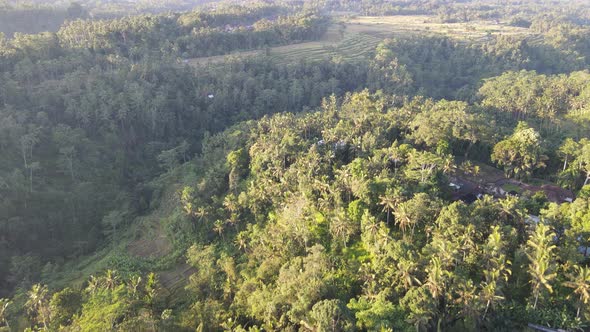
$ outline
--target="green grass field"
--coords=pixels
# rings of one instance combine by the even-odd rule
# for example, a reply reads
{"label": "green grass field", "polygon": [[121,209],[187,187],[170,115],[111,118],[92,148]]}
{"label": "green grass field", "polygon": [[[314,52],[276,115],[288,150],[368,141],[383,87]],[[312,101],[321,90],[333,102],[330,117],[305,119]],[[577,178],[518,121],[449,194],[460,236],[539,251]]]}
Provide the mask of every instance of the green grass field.
{"label": "green grass field", "polygon": [[282,65],[303,59],[310,60],[320,60],[336,58],[345,61],[360,61],[370,57],[378,44],[387,38],[417,35],[443,35],[462,40],[467,40],[475,42],[484,41],[491,35],[520,35],[529,33],[528,29],[508,26],[500,23],[489,21],[484,21],[464,23],[435,23],[433,17],[415,15],[417,16],[397,16],[375,17],[363,16],[337,19],[328,29],[324,36],[320,40],[316,41],[273,47],[268,50],[258,50],[238,52],[227,55],[197,58],[186,61],[191,65],[208,65],[223,62],[231,57],[238,56],[243,57],[266,56]]}

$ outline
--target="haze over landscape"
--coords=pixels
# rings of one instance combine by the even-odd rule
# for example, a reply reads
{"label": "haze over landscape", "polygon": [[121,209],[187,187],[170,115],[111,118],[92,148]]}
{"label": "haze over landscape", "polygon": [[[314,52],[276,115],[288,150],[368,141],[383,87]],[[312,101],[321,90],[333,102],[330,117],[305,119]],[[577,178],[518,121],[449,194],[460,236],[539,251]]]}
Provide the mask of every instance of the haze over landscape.
{"label": "haze over landscape", "polygon": [[0,331],[586,331],[590,326],[590,5],[587,0],[235,0],[140,0],[22,1],[0,0]]}

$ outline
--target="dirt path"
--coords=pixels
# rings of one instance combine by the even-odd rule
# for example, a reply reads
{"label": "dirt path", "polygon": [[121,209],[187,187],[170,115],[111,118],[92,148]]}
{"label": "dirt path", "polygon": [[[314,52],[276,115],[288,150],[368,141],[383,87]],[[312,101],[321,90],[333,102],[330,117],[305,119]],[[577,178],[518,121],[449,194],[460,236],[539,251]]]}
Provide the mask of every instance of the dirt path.
{"label": "dirt path", "polygon": [[512,179],[503,179],[496,181],[495,185],[500,188],[507,184],[518,186],[523,192],[529,191],[528,192],[534,193],[542,191],[547,195],[547,199],[551,202],[562,203],[567,201],[567,199],[573,199],[575,195],[571,191],[560,187],[555,185],[546,184],[541,186],[537,186],[524,183],[520,181]]}

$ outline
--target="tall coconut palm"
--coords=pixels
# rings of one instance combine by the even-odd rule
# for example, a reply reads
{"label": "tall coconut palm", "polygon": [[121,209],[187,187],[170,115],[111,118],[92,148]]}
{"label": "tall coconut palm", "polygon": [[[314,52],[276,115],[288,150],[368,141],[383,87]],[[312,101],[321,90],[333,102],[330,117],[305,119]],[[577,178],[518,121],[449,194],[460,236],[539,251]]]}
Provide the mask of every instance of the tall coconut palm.
{"label": "tall coconut palm", "polygon": [[351,226],[351,222],[347,218],[344,213],[339,213],[334,215],[330,224],[330,231],[335,238],[340,238],[342,241],[344,246],[346,248],[348,240],[350,236],[354,231]]}
{"label": "tall coconut palm", "polygon": [[413,228],[415,223],[412,217],[410,207],[406,201],[402,203],[398,204],[394,212],[395,220],[396,225],[398,225],[404,235],[408,228]]}
{"label": "tall coconut palm", "polygon": [[91,275],[88,282],[88,286],[86,287],[86,291],[90,293],[92,296],[101,286],[101,282],[100,278],[97,278]]}
{"label": "tall coconut palm", "polygon": [[415,285],[420,285],[421,283],[419,279],[415,277],[415,274],[418,270],[418,265],[415,260],[410,257],[410,259],[403,258],[398,261],[397,266],[397,272],[399,279],[401,279],[402,284],[405,290],[408,290]]}
{"label": "tall coconut palm", "polygon": [[103,277],[104,285],[107,289],[112,290],[118,285],[118,281],[119,277],[117,275],[116,271],[112,270],[108,269],[110,270],[107,270],[105,276]]}
{"label": "tall coconut palm", "polygon": [[223,233],[225,229],[224,222],[220,220],[218,220],[214,222],[213,231],[223,238]]}
{"label": "tall coconut palm", "polygon": [[11,304],[12,302],[7,299],[0,299],[0,321],[3,322],[6,327],[10,330],[10,326],[7,317],[7,309]]}
{"label": "tall coconut palm", "polygon": [[575,272],[568,275],[568,281],[564,282],[563,286],[573,289],[573,294],[578,295],[577,316],[579,318],[581,309],[585,306],[590,302],[590,268],[586,267],[581,267],[574,264],[573,268]]}
{"label": "tall coconut palm", "polygon": [[379,223],[374,220],[371,218],[364,226],[364,231],[368,234],[373,238],[375,237],[379,230]]}
{"label": "tall coconut palm", "polygon": [[352,174],[349,168],[347,167],[343,167],[343,168],[336,171],[336,181],[338,184],[347,195],[347,201],[351,201],[352,199]]}
{"label": "tall coconut palm", "polygon": [[443,268],[439,258],[437,257],[432,257],[430,263],[426,271],[428,275],[425,285],[430,292],[433,298],[436,299],[443,293],[444,288],[445,276],[446,272]]}
{"label": "tall coconut palm", "polygon": [[569,161],[576,158],[575,157],[579,154],[580,147],[580,143],[576,142],[571,138],[567,138],[557,152],[559,156],[563,158],[564,162],[563,167],[563,172],[567,169]]}
{"label": "tall coconut palm", "polygon": [[235,243],[241,251],[242,250],[246,250],[248,245],[247,241],[247,237],[246,233],[242,232],[236,236]]}
{"label": "tall coconut palm", "polygon": [[401,195],[400,195],[399,191],[395,190],[396,191],[391,191],[387,190],[389,191],[384,195],[380,197],[380,201],[379,205],[383,206],[383,212],[386,212],[387,215],[386,220],[387,225],[389,225],[391,213],[396,207],[398,203],[400,203],[401,199]]}
{"label": "tall coconut palm", "polygon": [[499,226],[493,226],[491,234],[489,235],[486,243],[483,247],[485,254],[483,258],[483,268],[484,280],[481,285],[480,298],[481,302],[485,304],[485,308],[482,319],[484,320],[490,308],[494,307],[496,303],[504,300],[502,293],[503,283],[508,281],[508,278],[511,273],[510,267],[511,263],[506,257],[504,252],[505,242],[502,237]]}
{"label": "tall coconut palm", "polygon": [[43,324],[45,330],[47,330],[48,325],[48,321],[50,314],[49,309],[49,305],[48,290],[47,286],[39,284],[35,284],[27,294],[28,296],[25,306],[30,314],[33,315],[35,321]]}
{"label": "tall coconut palm", "polygon": [[530,282],[532,287],[532,291],[534,300],[533,308],[536,308],[540,294],[545,290],[552,294],[553,290],[551,283],[554,278],[555,280],[556,275],[553,271],[553,252],[556,246],[552,244],[555,234],[549,230],[549,227],[541,223],[537,225],[537,226],[535,231],[527,242],[528,248],[527,256],[530,261],[528,271],[531,278]]}
{"label": "tall coconut palm", "polygon": [[141,275],[136,277],[132,277],[127,284],[128,291],[131,295],[133,298],[137,298],[138,292],[139,287],[142,281]]}
{"label": "tall coconut palm", "polygon": [[463,255],[463,261],[465,261],[467,254],[476,249],[476,245],[475,241],[476,231],[474,224],[470,224],[465,227],[465,230],[461,233],[459,237],[460,249]]}
{"label": "tall coconut palm", "polygon": [[208,215],[208,212],[205,207],[199,207],[192,213],[197,217],[198,217],[200,222]]}
{"label": "tall coconut palm", "polygon": [[394,173],[397,174],[398,169],[399,165],[403,162],[407,155],[408,151],[410,148],[408,145],[404,144],[399,145],[399,144],[396,140],[392,145],[387,151],[389,156],[389,160],[394,163]]}
{"label": "tall coconut palm", "polygon": [[234,194],[230,194],[224,197],[223,204],[224,208],[231,214],[236,213],[239,209],[239,205],[236,197]]}
{"label": "tall coconut palm", "polygon": [[499,281],[502,275],[502,271],[496,269],[491,270],[484,270],[485,281],[483,281],[481,285],[480,298],[481,302],[485,304],[485,308],[483,313],[482,320],[486,320],[485,319],[490,308],[493,308],[496,304],[504,299],[500,292]]}

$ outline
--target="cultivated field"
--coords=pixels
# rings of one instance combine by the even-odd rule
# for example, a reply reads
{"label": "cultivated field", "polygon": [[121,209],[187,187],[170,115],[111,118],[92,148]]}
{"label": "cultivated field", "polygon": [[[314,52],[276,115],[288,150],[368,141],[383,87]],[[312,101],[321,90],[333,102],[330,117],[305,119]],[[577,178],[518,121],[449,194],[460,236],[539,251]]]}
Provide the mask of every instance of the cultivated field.
{"label": "cultivated field", "polygon": [[196,66],[220,63],[233,56],[247,57],[260,56],[266,56],[280,63],[287,63],[297,61],[301,59],[318,60],[334,58],[346,61],[356,61],[365,59],[372,54],[376,46],[385,39],[395,37],[401,37],[415,35],[444,35],[462,40],[483,41],[491,35],[511,35],[528,34],[528,29],[508,26],[499,22],[486,21],[463,23],[436,23],[434,17],[424,16],[390,16],[380,17],[358,16],[360,17],[341,18],[331,25],[324,36],[317,41],[274,47],[264,50],[238,52],[228,55],[198,58],[186,60],[188,64]]}

